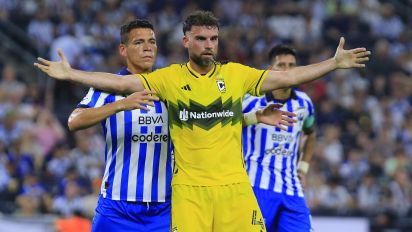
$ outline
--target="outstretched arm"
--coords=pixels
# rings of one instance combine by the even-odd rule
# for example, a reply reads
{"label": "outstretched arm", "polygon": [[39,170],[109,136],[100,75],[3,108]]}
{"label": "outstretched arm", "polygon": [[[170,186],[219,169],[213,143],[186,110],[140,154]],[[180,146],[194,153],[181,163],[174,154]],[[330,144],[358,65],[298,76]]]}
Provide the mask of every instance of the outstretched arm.
{"label": "outstretched arm", "polygon": [[69,117],[68,122],[68,126],[71,131],[81,130],[92,126],[100,122],[108,117],[121,111],[137,109],[150,110],[144,105],[149,105],[154,106],[152,101],[158,101],[159,99],[154,96],[150,96],[155,92],[151,91],[144,90],[144,91],[134,93],[126,98],[100,107],[94,108],[78,108],[73,111]]}
{"label": "outstretched arm", "polygon": [[291,118],[296,116],[296,114],[291,112],[280,110],[281,104],[271,104],[262,109],[246,113],[243,116],[243,126],[246,126],[254,124],[261,123],[274,126],[286,131],[288,130],[287,126],[293,126],[293,123],[297,122],[295,118]]}
{"label": "outstretched arm", "polygon": [[266,78],[262,84],[261,88],[261,92],[263,92],[295,86],[301,84],[315,80],[336,69],[361,68],[366,67],[363,63],[369,60],[370,51],[367,51],[366,48],[357,48],[350,50],[344,50],[344,45],[345,41],[343,37],[341,38],[334,57],[319,63],[310,65],[297,67],[287,71],[269,71]]}
{"label": "outstretched arm", "polygon": [[117,93],[124,93],[128,94],[139,91],[143,91],[144,87],[139,78],[133,75],[122,76],[122,78],[118,78],[117,75],[108,73],[96,72],[88,72],[84,71],[76,70],[71,67],[62,51],[58,48],[58,54],[61,60],[56,62],[47,60],[40,57],[38,59],[39,63],[34,63],[35,68],[36,67],[51,77],[60,80],[65,80],[75,82],[83,85],[92,87],[96,89],[100,89],[108,92]]}

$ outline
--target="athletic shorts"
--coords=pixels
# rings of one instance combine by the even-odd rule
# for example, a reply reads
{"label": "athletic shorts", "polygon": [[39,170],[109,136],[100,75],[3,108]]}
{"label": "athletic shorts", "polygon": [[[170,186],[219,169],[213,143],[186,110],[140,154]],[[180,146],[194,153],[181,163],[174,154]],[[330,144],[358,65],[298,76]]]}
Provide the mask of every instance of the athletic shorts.
{"label": "athletic shorts", "polygon": [[312,231],[311,222],[311,218],[310,211],[303,197],[293,196],[288,196],[288,195],[267,190],[263,190],[258,188],[253,187],[253,191],[254,191],[261,210],[264,218],[266,227],[268,232],[308,232]]}
{"label": "athletic shorts", "polygon": [[164,202],[137,202],[119,201],[106,199],[100,196],[96,209],[96,214],[93,219],[92,228],[92,232],[146,232],[150,231],[163,232],[170,232],[170,201]]}
{"label": "athletic shorts", "polygon": [[234,184],[217,186],[204,186],[172,185],[172,232],[237,232],[241,231],[250,232],[261,232],[266,231],[261,213],[252,189],[250,183],[238,183]]}

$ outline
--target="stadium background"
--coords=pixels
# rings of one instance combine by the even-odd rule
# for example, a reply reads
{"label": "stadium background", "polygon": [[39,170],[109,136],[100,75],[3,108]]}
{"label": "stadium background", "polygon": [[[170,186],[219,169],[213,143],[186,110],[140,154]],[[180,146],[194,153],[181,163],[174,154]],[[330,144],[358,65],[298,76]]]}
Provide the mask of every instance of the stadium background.
{"label": "stadium background", "polygon": [[120,25],[137,17],[148,18],[155,26],[158,44],[157,68],[168,64],[184,62],[187,58],[186,52],[180,44],[182,18],[197,9],[211,10],[221,21],[219,59],[235,61],[261,68],[267,68],[267,52],[272,45],[282,42],[291,44],[297,49],[299,64],[306,64],[320,61],[332,56],[340,36],[345,36],[348,48],[363,46],[374,52],[365,70],[334,71],[323,79],[302,87],[313,99],[317,109],[318,142],[307,181],[306,198],[314,216],[337,216],[336,228],[340,227],[345,218],[364,218],[370,225],[369,231],[412,231],[412,116],[412,0],[387,1],[369,0],[297,0],[293,1],[245,0],[196,1],[180,0],[131,1],[113,0],[0,0],[0,225],[1,231],[21,231],[50,231],[56,219],[70,218],[79,214],[92,218],[103,168],[104,141],[99,126],[72,134],[67,129],[67,117],[86,92],[86,88],[66,82],[55,82],[36,71],[32,64],[37,56],[56,59],[56,47],[62,48],[73,67],[85,70],[116,72],[122,64],[117,49]]}

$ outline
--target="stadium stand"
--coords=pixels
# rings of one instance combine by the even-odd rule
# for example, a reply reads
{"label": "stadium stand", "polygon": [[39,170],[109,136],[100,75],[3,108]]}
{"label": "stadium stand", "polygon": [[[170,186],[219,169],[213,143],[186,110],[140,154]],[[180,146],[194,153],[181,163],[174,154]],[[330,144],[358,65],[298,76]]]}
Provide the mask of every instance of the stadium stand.
{"label": "stadium stand", "polygon": [[32,64],[37,56],[57,60],[56,47],[62,48],[71,64],[79,69],[115,72],[123,65],[117,50],[120,25],[137,17],[147,18],[155,25],[159,51],[156,68],[185,61],[187,55],[180,44],[182,20],[187,13],[198,9],[211,10],[221,21],[220,60],[238,61],[256,67],[265,68],[268,49],[278,42],[289,43],[296,48],[301,64],[313,63],[331,56],[340,36],[345,36],[349,47],[365,46],[374,53],[364,70],[332,72],[327,78],[300,87],[314,99],[317,115],[318,143],[307,182],[306,198],[314,216],[360,217],[369,219],[370,231],[412,231],[412,72],[412,1],[366,0],[312,0],[277,1],[257,0],[211,0],[207,1],[163,0],[146,1],[98,0],[64,0],[58,1],[40,0],[0,0],[0,146],[0,213],[0,231],[4,222],[18,226],[23,221],[43,220],[44,224],[53,227],[52,219],[80,216],[92,217],[93,195],[102,172],[104,141],[100,131],[95,127],[72,135],[67,128],[67,117],[86,92],[86,88],[72,84],[52,81],[36,71]]}

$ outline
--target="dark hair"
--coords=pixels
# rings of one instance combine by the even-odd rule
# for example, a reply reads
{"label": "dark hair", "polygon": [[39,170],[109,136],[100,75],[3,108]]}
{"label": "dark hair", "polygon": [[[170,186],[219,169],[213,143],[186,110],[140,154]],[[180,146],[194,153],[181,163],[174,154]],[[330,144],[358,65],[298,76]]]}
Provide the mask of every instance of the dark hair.
{"label": "dark hair", "polygon": [[184,22],[183,25],[183,34],[186,34],[186,32],[191,30],[192,26],[213,26],[218,28],[219,30],[219,24],[218,19],[214,16],[212,12],[208,11],[196,11],[188,16]]}
{"label": "dark hair", "polygon": [[281,55],[294,55],[292,56],[296,57],[296,50],[290,46],[281,44],[273,47],[270,51],[268,57],[269,62],[271,62],[274,57]]}
{"label": "dark hair", "polygon": [[124,44],[128,42],[128,35],[131,30],[138,28],[147,28],[153,30],[154,30],[154,28],[152,24],[147,20],[141,19],[138,19],[131,21],[126,24],[122,25],[120,31],[121,43]]}

